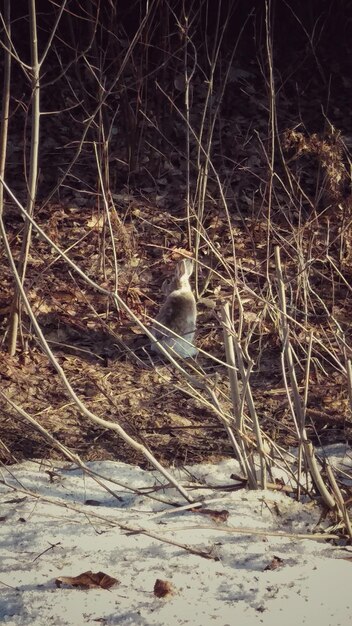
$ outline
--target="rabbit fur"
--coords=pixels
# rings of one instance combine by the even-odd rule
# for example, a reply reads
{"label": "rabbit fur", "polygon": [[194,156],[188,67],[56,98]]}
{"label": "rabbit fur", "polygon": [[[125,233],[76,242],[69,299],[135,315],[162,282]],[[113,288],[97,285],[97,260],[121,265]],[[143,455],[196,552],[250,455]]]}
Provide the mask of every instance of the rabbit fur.
{"label": "rabbit fur", "polygon": [[[162,286],[162,291],[167,297],[158,314],[155,319],[155,323],[151,331],[154,337],[166,348],[171,348],[181,357],[186,358],[195,356],[198,351],[192,343],[195,335],[197,311],[195,298],[192,291],[189,280],[193,270],[193,262],[189,259],[184,259],[177,264],[175,271],[175,275],[171,282],[165,281]],[[158,350],[158,346],[153,342],[151,346],[153,351]],[[168,329],[174,332],[178,337],[168,333]]]}

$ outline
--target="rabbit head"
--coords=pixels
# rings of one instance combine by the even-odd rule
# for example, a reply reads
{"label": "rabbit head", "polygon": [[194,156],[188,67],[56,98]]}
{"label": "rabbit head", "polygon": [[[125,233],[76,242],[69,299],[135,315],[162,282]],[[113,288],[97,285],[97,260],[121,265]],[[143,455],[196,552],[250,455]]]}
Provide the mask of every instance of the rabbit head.
{"label": "rabbit head", "polygon": [[162,285],[161,289],[163,294],[167,296],[172,292],[180,289],[191,292],[191,288],[190,284],[189,279],[193,272],[194,265],[192,259],[187,258],[180,261],[177,265],[175,271],[175,275],[171,281],[165,280]]}

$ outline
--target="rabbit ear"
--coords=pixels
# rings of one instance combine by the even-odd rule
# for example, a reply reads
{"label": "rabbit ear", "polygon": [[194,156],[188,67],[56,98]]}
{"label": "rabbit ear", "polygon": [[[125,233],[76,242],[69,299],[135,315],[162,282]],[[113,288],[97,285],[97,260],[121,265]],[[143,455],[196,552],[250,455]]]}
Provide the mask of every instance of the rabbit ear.
{"label": "rabbit ear", "polygon": [[184,258],[177,266],[176,269],[176,273],[179,278],[185,276],[188,278],[192,275],[193,271],[193,260],[188,258]]}
{"label": "rabbit ear", "polygon": [[168,295],[170,292],[170,281],[166,280],[164,280],[161,287],[161,291],[164,295]]}

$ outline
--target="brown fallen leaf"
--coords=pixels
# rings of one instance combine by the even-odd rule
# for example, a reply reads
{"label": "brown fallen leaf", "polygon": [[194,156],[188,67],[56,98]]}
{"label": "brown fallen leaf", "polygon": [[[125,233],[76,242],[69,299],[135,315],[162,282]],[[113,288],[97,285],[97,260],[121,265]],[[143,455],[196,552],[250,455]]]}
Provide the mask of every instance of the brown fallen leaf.
{"label": "brown fallen leaf", "polygon": [[105,217],[103,213],[103,215],[94,214],[87,220],[86,224],[88,228],[92,228],[97,230],[100,231],[103,229],[105,221]]}
{"label": "brown fallen leaf", "polygon": [[178,260],[181,258],[192,258],[192,254],[187,250],[184,248],[180,248],[174,247],[171,252],[171,259],[174,260]]}
{"label": "brown fallen leaf", "polygon": [[283,566],[284,565],[284,561],[279,557],[278,556],[274,556],[272,560],[264,569],[264,571],[273,570],[277,569]]}
{"label": "brown fallen leaf", "polygon": [[103,589],[109,589],[114,585],[119,583],[118,580],[102,572],[93,573],[92,571],[88,571],[74,577],[68,576],[64,576],[58,577],[55,581],[56,587],[61,587],[62,584],[66,584],[75,587],[91,588],[95,588],[99,587]]}
{"label": "brown fallen leaf", "polygon": [[192,508],[191,511],[195,513],[199,513],[204,515],[208,515],[210,517],[216,522],[226,522],[229,516],[229,512],[226,510],[215,510],[203,508]]}
{"label": "brown fallen leaf", "polygon": [[169,596],[167,595],[172,595],[176,592],[173,586],[169,581],[165,581],[160,579],[155,580],[154,589],[154,595],[159,598]]}

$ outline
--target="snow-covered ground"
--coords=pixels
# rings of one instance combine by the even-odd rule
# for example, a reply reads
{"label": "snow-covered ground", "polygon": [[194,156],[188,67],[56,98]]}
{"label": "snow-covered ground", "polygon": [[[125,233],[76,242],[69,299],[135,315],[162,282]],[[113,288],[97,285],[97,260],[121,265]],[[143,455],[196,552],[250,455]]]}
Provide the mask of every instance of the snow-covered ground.
{"label": "snow-covered ground", "polygon": [[[119,498],[115,497],[91,478],[69,465],[29,462],[3,469],[0,493],[0,623],[8,625],[53,626],[83,625],[228,626],[276,625],[289,626],[345,626],[352,623],[352,560],[352,551],[345,547],[298,536],[312,534],[319,522],[321,511],[309,502],[301,504],[284,494],[272,491],[221,490],[221,485],[236,484],[229,476],[238,470],[234,461],[225,461],[217,465],[191,466],[187,475],[176,469],[173,474],[185,484],[204,482],[212,487],[191,491],[194,498],[206,497],[206,509],[229,512],[219,516],[175,508],[101,479]],[[116,462],[96,462],[89,464],[90,469],[133,489],[144,489],[162,483],[160,475]],[[82,588],[56,582],[60,577],[77,576],[87,571],[102,572],[118,580],[111,588]],[[186,504],[175,489],[153,491],[158,498],[172,499],[181,506]],[[153,591],[157,579],[165,581],[171,592],[160,598]],[[351,467],[351,456],[345,455],[346,467]],[[129,532],[127,528],[138,530],[145,532]]]}

